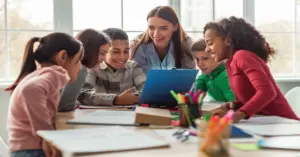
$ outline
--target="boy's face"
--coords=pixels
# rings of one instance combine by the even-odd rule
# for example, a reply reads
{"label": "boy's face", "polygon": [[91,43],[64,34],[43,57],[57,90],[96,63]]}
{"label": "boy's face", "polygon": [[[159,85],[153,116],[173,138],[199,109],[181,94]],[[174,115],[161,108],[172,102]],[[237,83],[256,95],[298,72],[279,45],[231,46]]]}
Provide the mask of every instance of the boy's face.
{"label": "boy's face", "polygon": [[194,54],[196,62],[198,66],[202,72],[202,73],[207,74],[211,73],[211,72],[215,69],[221,64],[220,62],[216,62],[214,58],[207,52],[203,51],[195,51]]}
{"label": "boy's face", "polygon": [[129,41],[127,40],[112,40],[111,42],[111,46],[106,56],[106,62],[113,67],[117,69],[125,68],[125,65],[129,58]]}

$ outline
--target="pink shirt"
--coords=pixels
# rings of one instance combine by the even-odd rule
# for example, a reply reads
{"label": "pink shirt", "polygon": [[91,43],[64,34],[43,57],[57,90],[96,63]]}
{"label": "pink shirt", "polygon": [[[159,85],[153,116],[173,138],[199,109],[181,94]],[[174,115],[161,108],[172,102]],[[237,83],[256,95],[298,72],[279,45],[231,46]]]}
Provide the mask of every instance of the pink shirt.
{"label": "pink shirt", "polygon": [[7,123],[9,136],[8,144],[10,151],[14,151],[32,149],[42,149],[42,140],[36,133],[36,131],[41,130],[55,130],[55,123],[54,119],[57,108],[59,102],[60,94],[60,89],[64,87],[68,83],[70,79],[68,74],[66,70],[59,66],[51,66],[38,69],[25,77],[14,90],[11,96],[10,101],[8,113],[8,119]]}

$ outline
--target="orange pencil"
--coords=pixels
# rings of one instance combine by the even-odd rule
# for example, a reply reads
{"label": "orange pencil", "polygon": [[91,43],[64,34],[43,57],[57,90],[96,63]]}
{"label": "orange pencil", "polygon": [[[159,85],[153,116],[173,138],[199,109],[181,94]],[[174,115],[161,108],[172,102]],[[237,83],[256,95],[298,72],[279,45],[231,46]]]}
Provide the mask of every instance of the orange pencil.
{"label": "orange pencil", "polygon": [[216,134],[218,130],[219,126],[219,117],[217,116],[213,116],[210,120],[208,125],[207,130],[205,137],[205,140],[201,148],[200,149],[204,151],[211,147],[216,143],[218,138],[217,138]]}

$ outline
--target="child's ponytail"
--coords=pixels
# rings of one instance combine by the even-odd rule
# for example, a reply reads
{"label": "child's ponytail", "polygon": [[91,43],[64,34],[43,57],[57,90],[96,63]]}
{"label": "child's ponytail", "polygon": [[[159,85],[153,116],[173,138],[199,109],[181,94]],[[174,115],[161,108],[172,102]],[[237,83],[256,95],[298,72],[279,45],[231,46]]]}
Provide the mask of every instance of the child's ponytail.
{"label": "child's ponytail", "polygon": [[33,37],[27,42],[23,58],[22,63],[22,65],[21,70],[17,78],[14,83],[4,90],[7,91],[13,91],[21,80],[27,75],[32,72],[36,70],[36,66],[34,54],[34,43],[39,41],[41,39],[37,37]]}

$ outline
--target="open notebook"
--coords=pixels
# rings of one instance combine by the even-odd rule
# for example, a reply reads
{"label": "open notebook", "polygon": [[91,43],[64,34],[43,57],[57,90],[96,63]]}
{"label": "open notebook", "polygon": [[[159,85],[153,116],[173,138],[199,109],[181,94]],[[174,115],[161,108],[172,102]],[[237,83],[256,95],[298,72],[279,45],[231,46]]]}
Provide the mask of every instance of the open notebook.
{"label": "open notebook", "polygon": [[65,153],[79,154],[86,153],[110,152],[130,150],[134,150],[152,148],[158,148],[169,147],[168,143],[162,140],[151,137],[143,133],[133,130],[118,126],[106,126],[108,127],[87,128],[83,129],[67,130],[41,131],[37,131],[37,134],[46,140],[54,145],[59,149]]}

